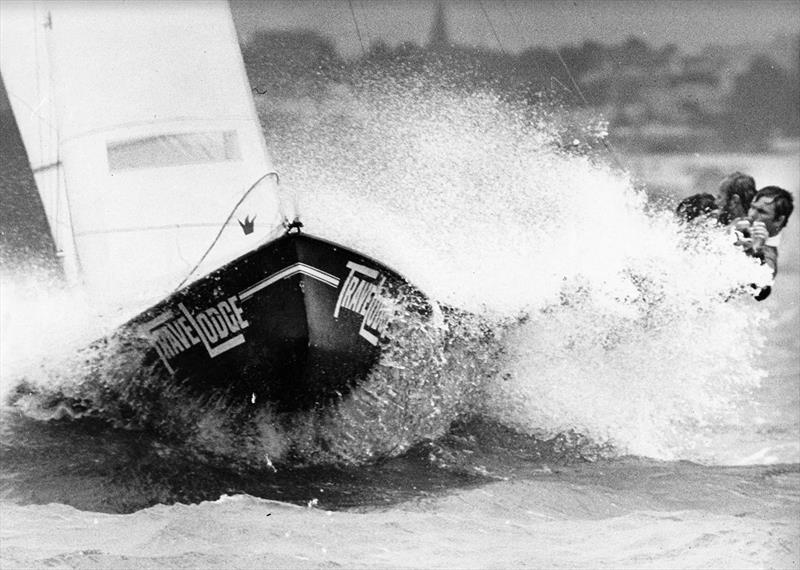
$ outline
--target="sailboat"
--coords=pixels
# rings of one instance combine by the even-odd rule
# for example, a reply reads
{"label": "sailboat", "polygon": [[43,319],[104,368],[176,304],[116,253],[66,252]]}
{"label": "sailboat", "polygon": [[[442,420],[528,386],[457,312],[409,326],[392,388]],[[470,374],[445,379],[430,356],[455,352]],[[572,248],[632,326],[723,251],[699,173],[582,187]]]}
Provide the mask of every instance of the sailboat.
{"label": "sailboat", "polygon": [[135,316],[92,346],[102,348],[102,360],[148,373],[151,382],[177,387],[193,395],[290,411],[314,408],[344,394],[377,364],[388,328],[403,313],[430,320],[438,314],[435,305],[396,272],[363,254],[300,231],[303,224],[282,215],[278,175],[267,152],[227,1],[157,3],[131,0],[93,3],[11,1],[0,4],[0,69],[67,281],[101,302],[145,303]]}

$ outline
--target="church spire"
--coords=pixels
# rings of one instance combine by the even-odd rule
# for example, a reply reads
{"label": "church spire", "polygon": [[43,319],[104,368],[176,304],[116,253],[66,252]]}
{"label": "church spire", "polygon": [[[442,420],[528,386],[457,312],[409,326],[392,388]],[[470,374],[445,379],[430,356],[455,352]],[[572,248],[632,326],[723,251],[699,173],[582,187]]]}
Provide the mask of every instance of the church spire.
{"label": "church spire", "polygon": [[451,43],[448,35],[444,3],[440,0],[437,4],[436,10],[432,27],[430,32],[428,46],[431,49],[445,49],[450,47]]}

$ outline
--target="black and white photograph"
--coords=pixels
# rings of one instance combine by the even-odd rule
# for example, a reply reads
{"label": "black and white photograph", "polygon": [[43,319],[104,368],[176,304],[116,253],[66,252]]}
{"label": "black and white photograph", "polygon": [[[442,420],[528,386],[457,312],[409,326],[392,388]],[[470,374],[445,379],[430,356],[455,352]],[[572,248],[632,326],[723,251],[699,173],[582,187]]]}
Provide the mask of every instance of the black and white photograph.
{"label": "black and white photograph", "polygon": [[794,204],[800,192],[800,0],[0,0],[0,569],[147,569],[375,568],[800,569],[800,225]]}

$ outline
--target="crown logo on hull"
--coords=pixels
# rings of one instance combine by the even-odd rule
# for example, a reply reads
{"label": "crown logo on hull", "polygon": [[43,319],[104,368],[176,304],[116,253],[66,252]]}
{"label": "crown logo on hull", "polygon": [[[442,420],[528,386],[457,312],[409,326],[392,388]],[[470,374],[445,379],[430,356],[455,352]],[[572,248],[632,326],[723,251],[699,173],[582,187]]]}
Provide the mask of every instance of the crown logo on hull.
{"label": "crown logo on hull", "polygon": [[243,231],[245,235],[248,235],[254,232],[254,223],[256,216],[254,216],[251,220],[248,214],[244,221],[238,220],[239,224]]}

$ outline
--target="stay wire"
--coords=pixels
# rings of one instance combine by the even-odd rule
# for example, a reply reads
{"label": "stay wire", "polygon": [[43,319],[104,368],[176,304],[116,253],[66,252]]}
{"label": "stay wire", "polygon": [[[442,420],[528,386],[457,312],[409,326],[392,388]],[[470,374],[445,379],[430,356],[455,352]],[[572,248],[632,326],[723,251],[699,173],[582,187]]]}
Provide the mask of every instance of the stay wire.
{"label": "stay wire", "polygon": [[251,193],[263,180],[269,176],[274,176],[278,181],[278,173],[275,171],[270,171],[259,178],[246,190],[234,206],[226,219],[221,226],[217,234],[212,242],[203,254],[199,260],[180,283],[176,286],[173,292],[179,290],[189,279],[203,262],[216,245],[228,224],[235,214],[238,208]]}
{"label": "stay wire", "polygon": [[349,7],[351,12],[352,19],[354,24],[361,48],[362,56],[366,57],[366,52],[363,41],[361,33],[355,13],[353,5],[352,0],[348,0]]}
{"label": "stay wire", "polygon": [[367,15],[367,11],[365,7],[365,0],[361,0],[360,5],[364,27],[365,34],[364,34],[367,42],[367,46],[370,46],[372,43],[372,36],[370,30],[369,21]]}
{"label": "stay wire", "polygon": [[502,53],[507,56],[509,56],[505,49],[495,28],[486,10],[482,0],[479,0],[479,5],[488,24]]}
{"label": "stay wire", "polygon": [[[561,50],[556,46],[554,50],[571,83],[586,108],[590,106],[582,90],[570,70],[561,53]],[[610,155],[619,169],[624,171],[625,169],[611,144],[606,137],[600,139],[605,149]],[[514,27],[521,39],[524,39],[524,37],[518,23],[519,19],[514,13],[511,20]],[[510,14],[512,9],[508,7],[506,0],[502,0],[502,4],[506,9]]]}

